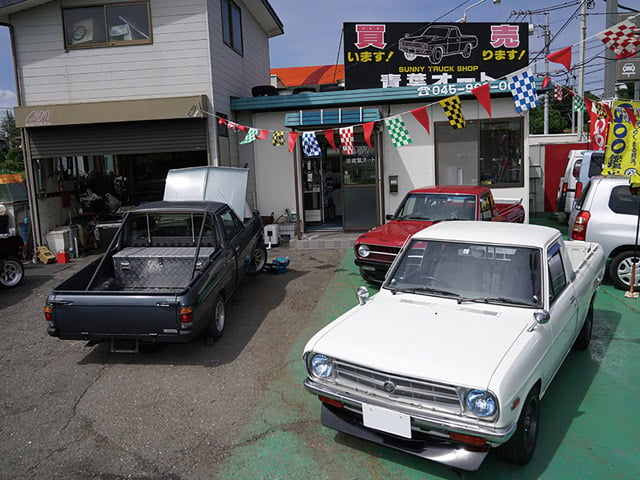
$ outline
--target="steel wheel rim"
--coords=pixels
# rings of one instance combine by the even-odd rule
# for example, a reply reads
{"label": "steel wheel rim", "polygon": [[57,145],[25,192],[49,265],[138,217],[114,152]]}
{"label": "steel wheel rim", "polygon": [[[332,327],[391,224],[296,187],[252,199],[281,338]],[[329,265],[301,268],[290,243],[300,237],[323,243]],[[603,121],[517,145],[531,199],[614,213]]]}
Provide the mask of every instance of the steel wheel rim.
{"label": "steel wheel rim", "polygon": [[8,260],[3,263],[2,270],[0,273],[0,276],[2,284],[8,287],[15,286],[19,282],[20,278],[20,274],[19,267],[14,263],[16,261]]}
{"label": "steel wheel rim", "polygon": [[214,324],[215,322],[215,327],[218,333],[222,331],[224,327],[225,319],[224,304],[220,301],[216,306]]}

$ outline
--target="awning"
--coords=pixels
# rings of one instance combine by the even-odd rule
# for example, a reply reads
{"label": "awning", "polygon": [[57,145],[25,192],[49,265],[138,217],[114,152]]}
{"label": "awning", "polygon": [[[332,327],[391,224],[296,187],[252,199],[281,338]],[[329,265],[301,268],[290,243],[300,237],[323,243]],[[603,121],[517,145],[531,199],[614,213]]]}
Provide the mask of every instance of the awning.
{"label": "awning", "polygon": [[332,110],[300,111],[293,113],[287,113],[285,117],[285,126],[291,128],[307,126],[334,125],[349,124],[349,125],[366,123],[373,121],[377,121],[381,119],[380,111],[376,108],[361,108],[355,109],[341,109]]}

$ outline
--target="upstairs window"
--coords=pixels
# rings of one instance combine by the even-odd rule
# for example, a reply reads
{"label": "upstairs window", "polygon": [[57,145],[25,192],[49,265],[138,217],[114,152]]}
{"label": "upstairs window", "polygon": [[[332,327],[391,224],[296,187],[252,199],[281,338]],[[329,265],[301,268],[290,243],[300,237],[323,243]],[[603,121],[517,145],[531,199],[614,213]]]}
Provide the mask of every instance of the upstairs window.
{"label": "upstairs window", "polygon": [[241,9],[231,0],[221,0],[222,26],[224,43],[241,55],[243,54],[242,27]]}
{"label": "upstairs window", "polygon": [[65,47],[70,49],[113,46],[152,43],[149,3],[145,2],[137,2],[75,8],[63,8]]}

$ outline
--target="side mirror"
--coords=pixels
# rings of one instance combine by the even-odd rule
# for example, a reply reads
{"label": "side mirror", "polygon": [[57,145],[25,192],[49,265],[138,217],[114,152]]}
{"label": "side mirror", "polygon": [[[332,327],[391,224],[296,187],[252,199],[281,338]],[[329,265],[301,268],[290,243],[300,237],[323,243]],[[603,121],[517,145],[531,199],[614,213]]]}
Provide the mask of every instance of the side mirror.
{"label": "side mirror", "polygon": [[550,319],[550,315],[549,311],[542,309],[538,309],[533,312],[534,323],[528,327],[527,331],[530,332],[534,331],[538,325],[543,325],[548,323]]}
{"label": "side mirror", "polygon": [[369,293],[368,289],[364,286],[360,286],[357,290],[357,296],[359,304],[360,305],[364,305],[369,297]]}
{"label": "side mirror", "polygon": [[393,214],[386,214],[385,218],[387,219],[385,220],[391,220],[393,218]]}

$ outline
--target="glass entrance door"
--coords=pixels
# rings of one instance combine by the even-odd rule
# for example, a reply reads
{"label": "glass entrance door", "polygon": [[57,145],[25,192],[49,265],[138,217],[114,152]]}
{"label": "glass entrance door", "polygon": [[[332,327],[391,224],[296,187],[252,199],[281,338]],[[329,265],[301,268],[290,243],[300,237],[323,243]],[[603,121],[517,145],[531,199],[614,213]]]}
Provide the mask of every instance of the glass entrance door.
{"label": "glass entrance door", "polygon": [[376,180],[377,176],[377,159],[375,154],[363,140],[355,142],[355,155],[343,155],[342,160],[343,184],[343,201],[344,211],[343,226],[344,230],[367,230],[378,225]]}

